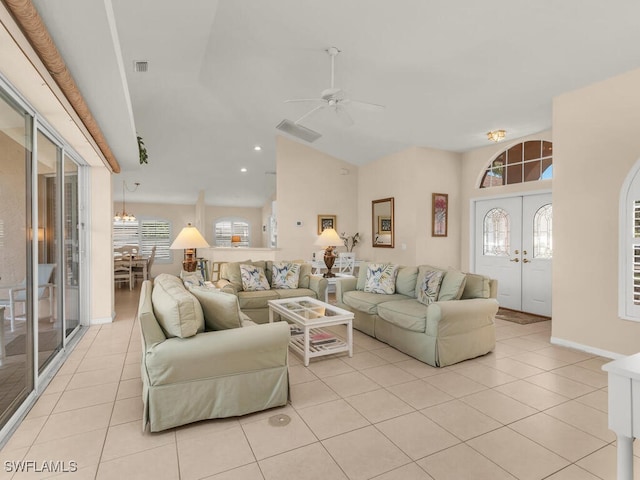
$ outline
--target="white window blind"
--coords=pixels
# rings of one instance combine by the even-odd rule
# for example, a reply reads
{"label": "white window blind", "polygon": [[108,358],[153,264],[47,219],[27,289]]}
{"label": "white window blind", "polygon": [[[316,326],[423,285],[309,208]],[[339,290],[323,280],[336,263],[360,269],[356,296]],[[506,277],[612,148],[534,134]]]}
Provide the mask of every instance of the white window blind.
{"label": "white window blind", "polygon": [[231,236],[240,236],[241,242],[236,245],[248,247],[250,243],[250,235],[248,222],[242,219],[219,219],[214,225],[215,246],[231,246]]}
{"label": "white window blind", "polygon": [[142,256],[149,256],[154,245],[156,246],[155,262],[168,263],[172,261],[172,256],[169,247],[171,243],[171,223],[165,220],[151,219],[146,220],[137,220],[133,222],[114,221],[113,226],[113,243],[115,248],[127,245],[133,245],[138,247],[139,251]]}
{"label": "white window blind", "polygon": [[635,200],[633,207],[633,239],[631,247],[632,251],[633,267],[632,271],[633,273],[633,301],[634,305],[640,305],[640,200]]}
{"label": "white window blind", "polygon": [[171,253],[169,249],[171,242],[171,230],[169,222],[158,220],[142,220],[140,230],[140,250],[143,256],[149,256],[154,245],[156,246],[155,261],[170,261],[171,257]]}

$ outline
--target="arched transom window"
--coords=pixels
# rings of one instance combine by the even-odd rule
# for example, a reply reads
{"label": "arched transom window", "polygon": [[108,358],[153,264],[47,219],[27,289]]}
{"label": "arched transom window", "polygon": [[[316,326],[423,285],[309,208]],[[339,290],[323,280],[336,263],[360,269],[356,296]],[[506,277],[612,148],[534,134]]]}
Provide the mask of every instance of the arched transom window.
{"label": "arched transom window", "polygon": [[552,179],[552,142],[536,140],[517,144],[499,154],[487,168],[480,183],[480,188],[485,188],[548,179]]}
{"label": "arched transom window", "polygon": [[499,208],[493,208],[485,216],[483,224],[483,254],[489,256],[508,256],[510,247],[510,217],[506,210]]}

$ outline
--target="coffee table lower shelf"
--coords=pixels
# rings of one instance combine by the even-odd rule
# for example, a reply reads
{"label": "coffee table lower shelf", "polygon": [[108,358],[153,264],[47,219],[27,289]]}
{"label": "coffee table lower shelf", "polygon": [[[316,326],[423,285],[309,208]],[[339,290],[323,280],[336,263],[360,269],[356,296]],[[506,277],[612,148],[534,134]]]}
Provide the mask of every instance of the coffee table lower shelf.
{"label": "coffee table lower shelf", "polygon": [[[309,335],[308,358],[310,358],[339,353],[350,351],[348,343],[335,335],[320,328],[314,328],[309,330]],[[292,334],[290,341],[290,347],[305,359],[305,335],[302,333],[295,335]],[[334,342],[316,345],[312,343],[311,339],[312,335],[325,334],[327,333],[331,334],[336,340]]]}

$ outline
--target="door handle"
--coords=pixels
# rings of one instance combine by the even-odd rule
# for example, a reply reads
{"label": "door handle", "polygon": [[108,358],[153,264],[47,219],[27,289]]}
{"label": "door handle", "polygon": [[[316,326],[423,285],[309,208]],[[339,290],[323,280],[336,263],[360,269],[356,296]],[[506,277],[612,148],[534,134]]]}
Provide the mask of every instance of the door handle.
{"label": "door handle", "polygon": [[523,263],[530,263],[530,261],[529,260],[525,258],[524,260],[523,258]]}
{"label": "door handle", "polygon": [[511,262],[516,262],[517,264],[520,260],[519,258],[516,258],[508,260]]}

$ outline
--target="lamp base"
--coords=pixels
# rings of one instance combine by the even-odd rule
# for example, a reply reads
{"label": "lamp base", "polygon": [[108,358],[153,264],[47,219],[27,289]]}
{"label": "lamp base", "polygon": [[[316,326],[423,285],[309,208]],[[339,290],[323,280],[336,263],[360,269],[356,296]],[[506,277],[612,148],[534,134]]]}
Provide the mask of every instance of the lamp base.
{"label": "lamp base", "polygon": [[325,251],[324,259],[325,265],[327,268],[327,272],[322,276],[325,278],[332,278],[336,276],[331,270],[335,262],[336,256],[333,252],[333,247],[328,247]]}
{"label": "lamp base", "polygon": [[182,263],[184,271],[189,272],[195,272],[197,268],[198,263],[196,259],[196,249],[184,249],[184,258]]}
{"label": "lamp base", "polygon": [[194,272],[196,271],[198,262],[194,260],[189,260],[185,259],[182,263],[183,269],[184,271],[189,272]]}

